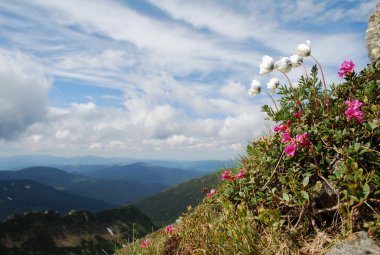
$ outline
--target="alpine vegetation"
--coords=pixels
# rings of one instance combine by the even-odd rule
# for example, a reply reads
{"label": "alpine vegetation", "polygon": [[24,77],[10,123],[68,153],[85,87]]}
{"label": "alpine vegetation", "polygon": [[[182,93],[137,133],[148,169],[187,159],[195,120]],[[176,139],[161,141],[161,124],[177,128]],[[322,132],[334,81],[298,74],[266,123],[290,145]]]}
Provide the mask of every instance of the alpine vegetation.
{"label": "alpine vegetation", "polygon": [[[296,46],[295,55],[280,58],[275,63],[272,57],[265,55],[262,60],[259,73],[264,75],[276,71],[280,72],[286,79],[286,85],[274,77],[266,84],[269,93],[262,88],[259,81],[253,80],[249,92],[249,96],[257,96],[263,91],[272,99],[273,107],[265,104],[262,108],[268,119],[277,123],[270,134],[248,144],[245,153],[236,163],[235,167],[221,170],[220,175],[222,182],[219,187],[211,187],[199,206],[188,211],[179,221],[120,250],[117,254],[303,254],[322,254],[338,241],[357,231],[365,231],[371,236],[380,239],[380,68],[370,64],[359,73],[354,70],[355,65],[350,61],[344,61],[337,74],[344,79],[342,84],[331,84],[327,86],[321,65],[312,54],[310,40]],[[287,75],[294,68],[303,68],[304,72],[296,84],[292,84]],[[303,64],[303,58],[312,58],[316,64],[309,71]],[[278,94],[276,101],[273,93]]]}

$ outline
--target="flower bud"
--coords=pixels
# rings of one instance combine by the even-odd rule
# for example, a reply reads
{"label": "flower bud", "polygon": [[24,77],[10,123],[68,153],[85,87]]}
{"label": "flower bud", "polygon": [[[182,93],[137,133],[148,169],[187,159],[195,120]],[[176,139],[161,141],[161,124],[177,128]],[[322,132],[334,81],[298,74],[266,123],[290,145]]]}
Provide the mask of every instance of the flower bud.
{"label": "flower bud", "polygon": [[301,44],[298,45],[296,51],[296,55],[303,57],[311,56],[310,55],[311,53],[310,42],[308,39],[305,43]]}
{"label": "flower bud", "polygon": [[267,84],[267,88],[273,92],[278,88],[279,84],[279,80],[276,78],[272,78]]}
{"label": "flower bud", "polygon": [[251,85],[251,87],[249,91],[249,95],[251,96],[255,96],[259,94],[260,94],[261,90],[261,86],[259,81],[257,80],[252,80]]}
{"label": "flower bud", "polygon": [[290,59],[292,63],[292,66],[295,68],[301,66],[303,62],[303,58],[297,55],[293,55],[289,57],[291,58]]}
{"label": "flower bud", "polygon": [[269,55],[264,55],[260,64],[260,70],[259,74],[261,75],[269,73],[273,71],[274,67],[273,57],[272,59]]}
{"label": "flower bud", "polygon": [[278,60],[275,64],[275,68],[284,73],[289,73],[292,67],[292,63],[290,59],[286,57],[282,57],[282,58]]}

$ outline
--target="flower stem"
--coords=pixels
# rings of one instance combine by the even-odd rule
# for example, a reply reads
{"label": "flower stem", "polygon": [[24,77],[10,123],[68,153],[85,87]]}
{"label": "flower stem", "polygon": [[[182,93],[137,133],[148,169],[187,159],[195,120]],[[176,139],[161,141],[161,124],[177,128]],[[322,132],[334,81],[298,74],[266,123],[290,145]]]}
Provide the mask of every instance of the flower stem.
{"label": "flower stem", "polygon": [[322,79],[324,87],[324,93],[325,101],[329,117],[330,119],[330,107],[329,100],[327,96],[327,88],[324,75],[322,67],[315,57],[311,55],[310,55],[314,60],[317,64],[321,73],[322,77]]}
{"label": "flower stem", "polygon": [[269,96],[273,103],[275,107],[277,112],[279,111],[276,103],[274,99],[269,93],[265,91],[265,93]]}
{"label": "flower stem", "polygon": [[300,65],[303,67],[304,73],[307,78],[308,80],[309,78],[308,73],[306,68],[304,64]]}

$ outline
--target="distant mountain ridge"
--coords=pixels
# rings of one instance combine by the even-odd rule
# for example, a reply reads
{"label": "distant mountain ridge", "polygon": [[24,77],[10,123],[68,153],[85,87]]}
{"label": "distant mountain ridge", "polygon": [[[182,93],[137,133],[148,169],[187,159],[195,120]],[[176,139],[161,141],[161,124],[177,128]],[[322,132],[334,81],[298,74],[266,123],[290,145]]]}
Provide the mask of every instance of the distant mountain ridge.
{"label": "distant mountain ridge", "polygon": [[114,205],[125,205],[131,203],[140,199],[158,192],[168,187],[168,185],[161,183],[144,183],[133,180],[116,178],[112,179],[106,179],[96,178],[89,176],[81,176],[76,174],[68,173],[60,169],[49,167],[31,167],[15,171],[0,171],[0,180],[8,180],[27,179],[64,191],[68,193],[96,199],[101,200]]}
{"label": "distant mountain ridge", "polygon": [[162,183],[168,185],[179,183],[193,178],[199,177],[206,174],[195,170],[182,169],[178,168],[171,168],[154,165],[144,162],[137,162],[135,163],[123,166],[112,166],[84,173],[82,174],[95,178],[100,178],[114,180],[125,180],[134,181],[142,183]]}
{"label": "distant mountain ridge", "polygon": [[22,213],[30,211],[36,211],[55,210],[62,213],[66,213],[73,209],[84,209],[92,211],[98,211],[113,208],[116,206],[100,200],[76,195],[57,190],[49,186],[30,180],[24,180],[21,179],[17,180],[0,180],[0,219],[3,219],[7,216],[17,213]]}
{"label": "distant mountain ridge", "polygon": [[89,156],[64,157],[48,155],[22,155],[20,156],[16,156],[0,157],[0,169],[5,170],[16,170],[38,165],[40,166],[55,167],[71,172],[75,172],[85,169],[89,166],[92,168],[116,165],[126,165],[139,162],[143,162],[159,166],[171,168],[191,169],[195,169],[199,171],[211,173],[218,169],[233,166],[233,160],[161,160],[141,159],[137,159],[126,157],[111,157]]}
{"label": "distant mountain ridge", "polygon": [[31,180],[55,187],[68,185],[72,183],[80,181],[86,178],[68,173],[60,169],[51,167],[35,166],[36,167],[31,167],[23,169],[16,171],[0,171],[0,180],[15,179],[27,179]]}

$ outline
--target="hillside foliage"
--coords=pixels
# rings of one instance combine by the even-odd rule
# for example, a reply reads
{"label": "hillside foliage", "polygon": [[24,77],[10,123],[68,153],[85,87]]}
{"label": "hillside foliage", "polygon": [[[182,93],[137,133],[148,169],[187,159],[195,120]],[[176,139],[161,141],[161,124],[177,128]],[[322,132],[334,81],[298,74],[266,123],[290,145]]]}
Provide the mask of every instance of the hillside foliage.
{"label": "hillside foliage", "polygon": [[215,173],[202,177],[193,179],[189,181],[172,186],[161,192],[152,196],[139,201],[134,204],[151,219],[156,226],[162,227],[175,221],[182,213],[187,211],[188,206],[196,207],[202,200],[203,194],[208,192],[208,188],[217,186],[220,182],[220,177]]}
{"label": "hillside foliage", "polygon": [[94,213],[81,210],[77,211],[73,210],[65,216],[53,211],[37,212],[31,212],[23,214],[16,214],[11,218],[0,223],[0,254],[14,255],[37,254],[55,255],[60,254],[65,255],[84,254],[82,255],[111,254],[117,248],[121,248],[121,245],[136,238],[140,238],[156,229],[150,219],[134,206],[129,206],[121,208]]}
{"label": "hillside foliage", "polygon": [[168,232],[161,230],[121,250],[117,254],[307,254],[321,254],[338,240],[360,230],[367,231],[371,237],[380,238],[380,69],[370,65],[357,75],[350,67],[342,73],[346,81],[340,85],[331,84],[328,89],[319,78],[317,65],[313,67],[309,75],[301,77],[297,86],[281,86],[278,92],[281,96],[277,109],[267,106],[262,107],[269,119],[277,123],[273,133],[247,145],[246,153],[235,167],[224,171],[221,176],[223,183],[196,208],[188,212],[179,223],[173,225],[175,230]]}

